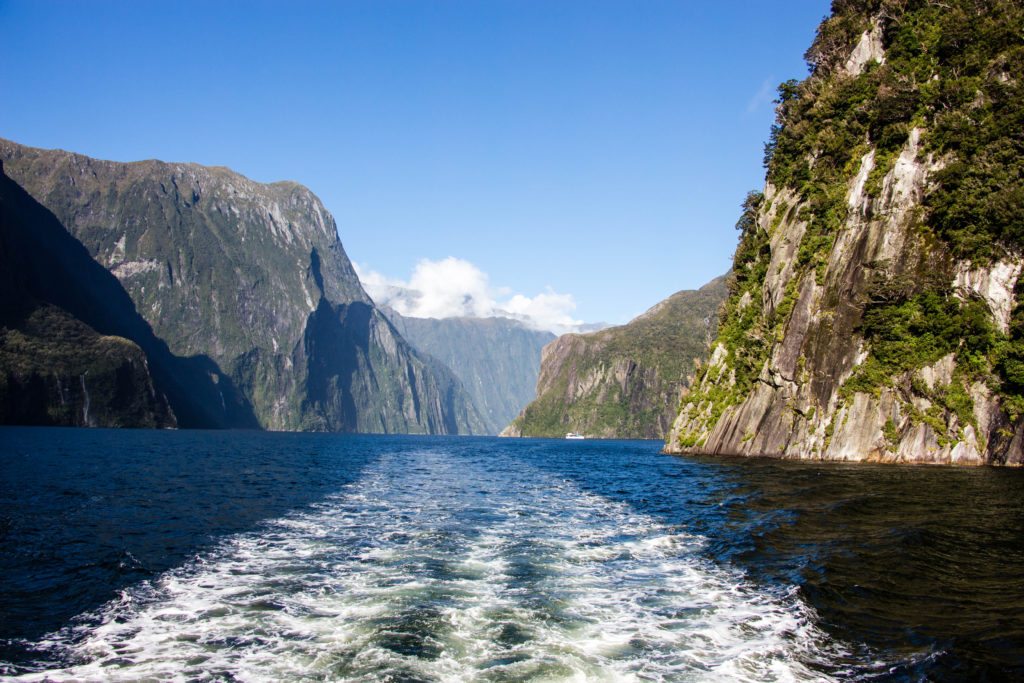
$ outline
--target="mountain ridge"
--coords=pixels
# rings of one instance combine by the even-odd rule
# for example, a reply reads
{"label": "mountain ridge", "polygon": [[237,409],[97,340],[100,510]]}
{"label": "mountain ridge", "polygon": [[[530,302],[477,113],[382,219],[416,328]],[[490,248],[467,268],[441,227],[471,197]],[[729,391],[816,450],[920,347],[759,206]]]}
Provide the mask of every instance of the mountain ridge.
{"label": "mountain ridge", "polygon": [[[236,402],[253,420],[198,415],[184,421],[185,426],[260,427],[269,429],[448,433],[480,431],[482,425],[456,378],[443,368],[425,363],[367,297],[341,244],[333,219],[312,192],[291,180],[262,185],[228,169],[150,160],[124,163],[99,160],[69,152],[35,149],[0,139],[0,155],[9,176],[52,213],[59,223],[119,282],[143,318],[174,355],[189,359],[207,359],[216,394],[207,407],[216,413],[216,402]],[[317,330],[327,338],[310,337],[309,330]]]}
{"label": "mountain ridge", "polygon": [[385,306],[384,312],[404,337],[418,350],[435,358],[458,376],[481,415],[489,434],[496,434],[514,418],[533,397],[540,368],[541,349],[556,337],[550,332],[531,329],[519,320],[502,317],[477,318],[468,316],[442,319],[403,316]]}
{"label": "mountain ridge", "polygon": [[685,290],[675,293],[626,324],[583,334],[575,333],[563,335],[544,347],[536,397],[503,432],[501,436],[531,436],[560,437],[570,431],[601,438],[664,438],[673,418],[680,394],[695,366],[694,361],[703,357],[716,323],[717,310],[727,292],[724,275],[696,290]]}

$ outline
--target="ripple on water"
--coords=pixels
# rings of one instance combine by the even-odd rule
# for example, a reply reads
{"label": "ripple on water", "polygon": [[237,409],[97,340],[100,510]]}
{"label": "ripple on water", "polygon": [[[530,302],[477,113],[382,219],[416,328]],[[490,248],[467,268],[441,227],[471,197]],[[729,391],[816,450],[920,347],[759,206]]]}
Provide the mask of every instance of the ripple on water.
{"label": "ripple on water", "polygon": [[471,461],[440,448],[385,455],[345,489],[304,510],[263,524],[258,531],[232,536],[194,561],[125,590],[120,598],[38,643],[40,654],[63,663],[20,678],[255,680],[301,679],[502,681],[529,679],[648,680],[820,680],[841,672],[834,664],[851,656],[815,627],[813,615],[793,590],[760,588],[735,570],[710,563],[701,552],[706,541],[526,464],[512,472]]}

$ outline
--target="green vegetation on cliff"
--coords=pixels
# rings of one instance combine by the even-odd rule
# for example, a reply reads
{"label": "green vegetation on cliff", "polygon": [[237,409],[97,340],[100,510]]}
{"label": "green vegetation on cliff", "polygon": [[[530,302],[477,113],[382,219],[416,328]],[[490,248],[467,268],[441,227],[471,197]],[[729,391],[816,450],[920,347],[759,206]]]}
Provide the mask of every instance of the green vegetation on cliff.
{"label": "green vegetation on cliff", "polygon": [[[750,194],[744,204],[729,299],[724,308],[717,342],[725,352],[714,367],[706,367],[685,401],[671,448],[700,449],[714,433],[716,450],[741,449],[734,435],[764,410],[779,433],[748,448],[764,448],[777,437],[780,449],[822,456],[839,424],[831,422],[859,393],[873,396],[892,412],[882,432],[894,452],[901,438],[911,442],[918,426],[928,426],[941,448],[969,438],[964,428],[992,431],[993,438],[978,437],[979,449],[1005,449],[1024,408],[1024,312],[1018,280],[1024,244],[1024,5],[1017,0],[836,0],[806,55],[812,74],[802,82],[788,81],[780,85],[776,121],[765,149],[766,191]],[[918,378],[952,357],[952,375],[933,387]],[[998,397],[1003,414],[979,419],[988,394]],[[791,411],[772,407],[784,394]],[[716,432],[716,424],[728,413],[731,423]]]}
{"label": "green vegetation on cliff", "polygon": [[740,233],[740,242],[734,257],[732,275],[728,282],[729,295],[723,307],[719,324],[719,339],[725,346],[733,363],[736,375],[736,384],[732,388],[735,393],[746,393],[760,372],[767,355],[769,335],[774,319],[766,319],[762,312],[761,292],[769,262],[769,247],[766,233],[757,227],[756,218],[763,202],[763,194],[751,191],[744,201],[742,214],[736,226]]}
{"label": "green vegetation on cliff", "polygon": [[[130,334],[131,321],[128,315],[121,325],[111,325],[95,312],[104,304],[116,309],[119,302],[92,279],[93,274],[109,282],[114,279],[90,260],[84,250],[54,225],[52,218],[4,173],[0,164],[0,424],[169,428],[177,423],[165,397],[156,390],[145,353],[137,344],[121,335]],[[102,334],[81,319],[85,317],[108,333]]]}
{"label": "green vegetation on cliff", "polygon": [[83,323],[57,307],[45,305],[36,308],[26,317],[0,326],[0,424],[18,424],[154,428],[174,426],[175,422],[164,398],[155,392],[144,353],[136,344],[122,337],[100,335]]}
{"label": "green vegetation on cliff", "polygon": [[570,430],[593,437],[616,438],[662,438],[671,422],[678,397],[694,368],[694,361],[705,357],[708,341],[714,334],[718,309],[726,294],[725,277],[714,280],[699,290],[678,292],[627,324],[588,334],[563,335],[545,347],[537,387],[537,398],[527,406],[505,432],[512,435],[560,437]]}
{"label": "green vegetation on cliff", "polygon": [[[878,0],[837,0],[807,55],[813,74],[800,84],[790,80],[779,87],[778,119],[766,148],[767,182],[799,191],[810,219],[808,254],[827,254],[827,243],[847,214],[843,199],[863,153],[875,149],[875,165],[868,179],[868,189],[877,195],[882,177],[892,168],[913,127],[923,129],[925,147],[944,161],[933,177],[936,186],[927,194],[921,225],[939,237],[958,259],[997,260],[1009,250],[1016,251],[1024,238],[1024,98],[1021,93],[1024,70],[1024,8],[1017,0],[953,0],[945,2]],[[867,63],[862,73],[844,77],[840,63],[875,22],[880,30],[884,61]]]}

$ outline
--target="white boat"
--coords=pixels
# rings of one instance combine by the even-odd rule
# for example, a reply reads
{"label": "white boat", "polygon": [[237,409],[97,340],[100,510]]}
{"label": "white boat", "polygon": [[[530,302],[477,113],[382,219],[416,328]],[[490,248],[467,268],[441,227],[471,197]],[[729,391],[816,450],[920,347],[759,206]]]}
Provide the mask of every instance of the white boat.
{"label": "white boat", "polygon": [[582,434],[575,432],[568,432],[565,437],[565,439],[581,440],[586,438]]}

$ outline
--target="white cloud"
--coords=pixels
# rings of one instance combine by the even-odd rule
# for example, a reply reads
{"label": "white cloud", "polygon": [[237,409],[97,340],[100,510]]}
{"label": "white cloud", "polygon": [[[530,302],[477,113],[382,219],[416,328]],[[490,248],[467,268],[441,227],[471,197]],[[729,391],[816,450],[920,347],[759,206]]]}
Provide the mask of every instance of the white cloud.
{"label": "white cloud", "polygon": [[355,269],[367,292],[378,304],[389,306],[403,316],[425,318],[472,317],[507,317],[517,319],[536,329],[550,330],[557,335],[576,330],[584,323],[571,315],[576,306],[573,295],[557,293],[550,289],[532,297],[513,292],[507,287],[491,287],[488,275],[473,264],[463,259],[449,257],[438,261],[422,260],[417,263],[408,281],[390,278],[354,263]]}
{"label": "white cloud", "polygon": [[539,294],[531,298],[520,294],[516,294],[503,304],[503,308],[509,312],[515,317],[525,320],[532,321],[532,325],[536,328],[550,330],[558,334],[578,330],[584,321],[574,319],[570,313],[577,307],[571,294],[559,294],[548,288],[548,291]]}

